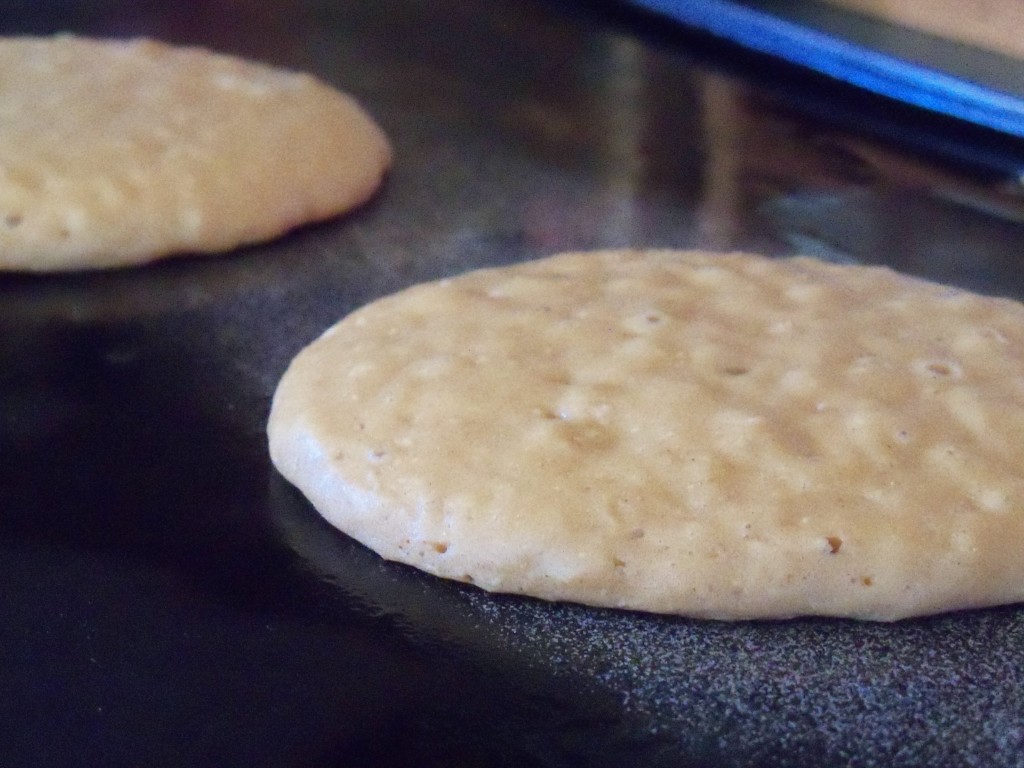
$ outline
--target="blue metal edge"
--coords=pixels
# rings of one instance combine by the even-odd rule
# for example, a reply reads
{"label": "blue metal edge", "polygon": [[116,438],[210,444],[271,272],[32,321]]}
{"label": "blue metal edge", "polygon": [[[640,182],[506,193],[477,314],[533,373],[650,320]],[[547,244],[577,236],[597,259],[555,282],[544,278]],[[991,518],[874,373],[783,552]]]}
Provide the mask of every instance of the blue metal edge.
{"label": "blue metal edge", "polygon": [[634,4],[754,50],[809,69],[884,96],[1024,139],[1024,99],[919,63],[891,55],[831,33],[811,27],[767,10],[727,0],[631,0]]}

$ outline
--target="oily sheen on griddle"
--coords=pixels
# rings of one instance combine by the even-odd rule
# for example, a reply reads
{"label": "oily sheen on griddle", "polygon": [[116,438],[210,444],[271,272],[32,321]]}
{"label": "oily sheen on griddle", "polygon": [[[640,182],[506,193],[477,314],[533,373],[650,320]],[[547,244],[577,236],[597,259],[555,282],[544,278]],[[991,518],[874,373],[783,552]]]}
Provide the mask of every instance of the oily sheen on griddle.
{"label": "oily sheen on griddle", "polygon": [[815,615],[881,620],[1021,601],[1024,586],[1024,305],[906,277],[885,268],[693,251],[615,250],[572,253],[415,286],[357,309],[296,356],[275,392],[268,430],[272,460],[328,521],[384,557],[489,590],[554,600],[718,619],[765,619]]}

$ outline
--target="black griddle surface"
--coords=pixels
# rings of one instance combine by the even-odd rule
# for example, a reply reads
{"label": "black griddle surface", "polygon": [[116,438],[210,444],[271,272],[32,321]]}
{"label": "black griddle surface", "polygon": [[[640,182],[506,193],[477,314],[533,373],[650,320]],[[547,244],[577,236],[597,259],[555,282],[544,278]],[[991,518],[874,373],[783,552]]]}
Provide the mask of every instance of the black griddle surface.
{"label": "black griddle surface", "polygon": [[[166,3],[18,4],[0,20],[2,32],[66,30],[197,43],[316,73],[360,98],[394,140],[397,164],[377,199],[351,215],[223,256],[183,258],[135,270],[64,276],[0,275],[0,766],[1024,766],[1024,611],[1016,606],[885,625],[819,619],[754,623],[703,622],[491,595],[387,563],[330,528],[269,465],[264,428],[273,388],[291,357],[330,324],[366,301],[421,280],[573,249],[624,245],[735,248],[879,263],[990,293],[1023,297],[1024,211],[1011,179],[918,153],[920,135],[960,141],[943,126],[900,113],[878,139],[879,109],[847,91],[656,24],[618,6],[544,2],[206,2],[187,15]],[[957,144],[957,157],[1014,155],[1016,147],[974,135]],[[831,100],[864,107],[829,121],[818,106]]]}

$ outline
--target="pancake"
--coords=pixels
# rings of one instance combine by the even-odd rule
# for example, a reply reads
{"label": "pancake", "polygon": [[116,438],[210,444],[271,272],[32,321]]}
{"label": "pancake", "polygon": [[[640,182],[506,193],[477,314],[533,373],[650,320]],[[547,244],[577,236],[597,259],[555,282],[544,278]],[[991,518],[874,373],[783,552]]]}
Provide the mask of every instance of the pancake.
{"label": "pancake", "polygon": [[391,161],[391,149],[382,131],[353,99],[315,78],[196,48],[180,48],[149,40],[100,40],[67,36],[0,38],[0,269],[36,272],[84,270],[135,265],[174,254],[219,252],[272,238],[298,226],[338,215],[369,199]]}
{"label": "pancake", "polygon": [[352,312],[296,356],[274,394],[268,429],[271,460],[329,522],[386,558],[489,590],[593,605],[729,620],[815,615],[885,620],[1024,600],[1024,305],[904,277],[886,268],[828,264],[807,258],[776,260],[748,254],[620,250],[565,254],[411,287]]}

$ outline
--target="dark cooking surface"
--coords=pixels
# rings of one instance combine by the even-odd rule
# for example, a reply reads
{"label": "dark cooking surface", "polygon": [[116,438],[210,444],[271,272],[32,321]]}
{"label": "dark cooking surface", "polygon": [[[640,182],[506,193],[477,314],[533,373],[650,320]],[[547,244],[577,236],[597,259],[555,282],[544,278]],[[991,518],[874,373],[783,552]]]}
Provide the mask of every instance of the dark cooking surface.
{"label": "dark cooking surface", "polygon": [[[633,244],[748,248],[878,262],[994,293],[1023,296],[1024,207],[1010,183],[916,157],[906,146],[956,142],[957,130],[902,115],[892,145],[810,116],[832,102],[878,131],[889,107],[611,7],[528,0],[392,0],[383,2],[210,0],[184,12],[176,2],[13,3],[0,19],[2,32],[65,30],[192,41],[311,71],[359,96],[393,138],[398,161],[379,198],[356,214],[220,258],[186,259],[137,270],[60,278],[0,275],[0,766],[771,766],[1024,766],[1024,609],[1011,607],[884,626],[837,621],[723,624],[594,610],[484,594],[387,564],[330,529],[269,466],[263,432],[271,392],[289,359],[322,329],[359,304],[420,279],[577,248]],[[960,156],[1012,155],[1016,148],[974,135]]]}

